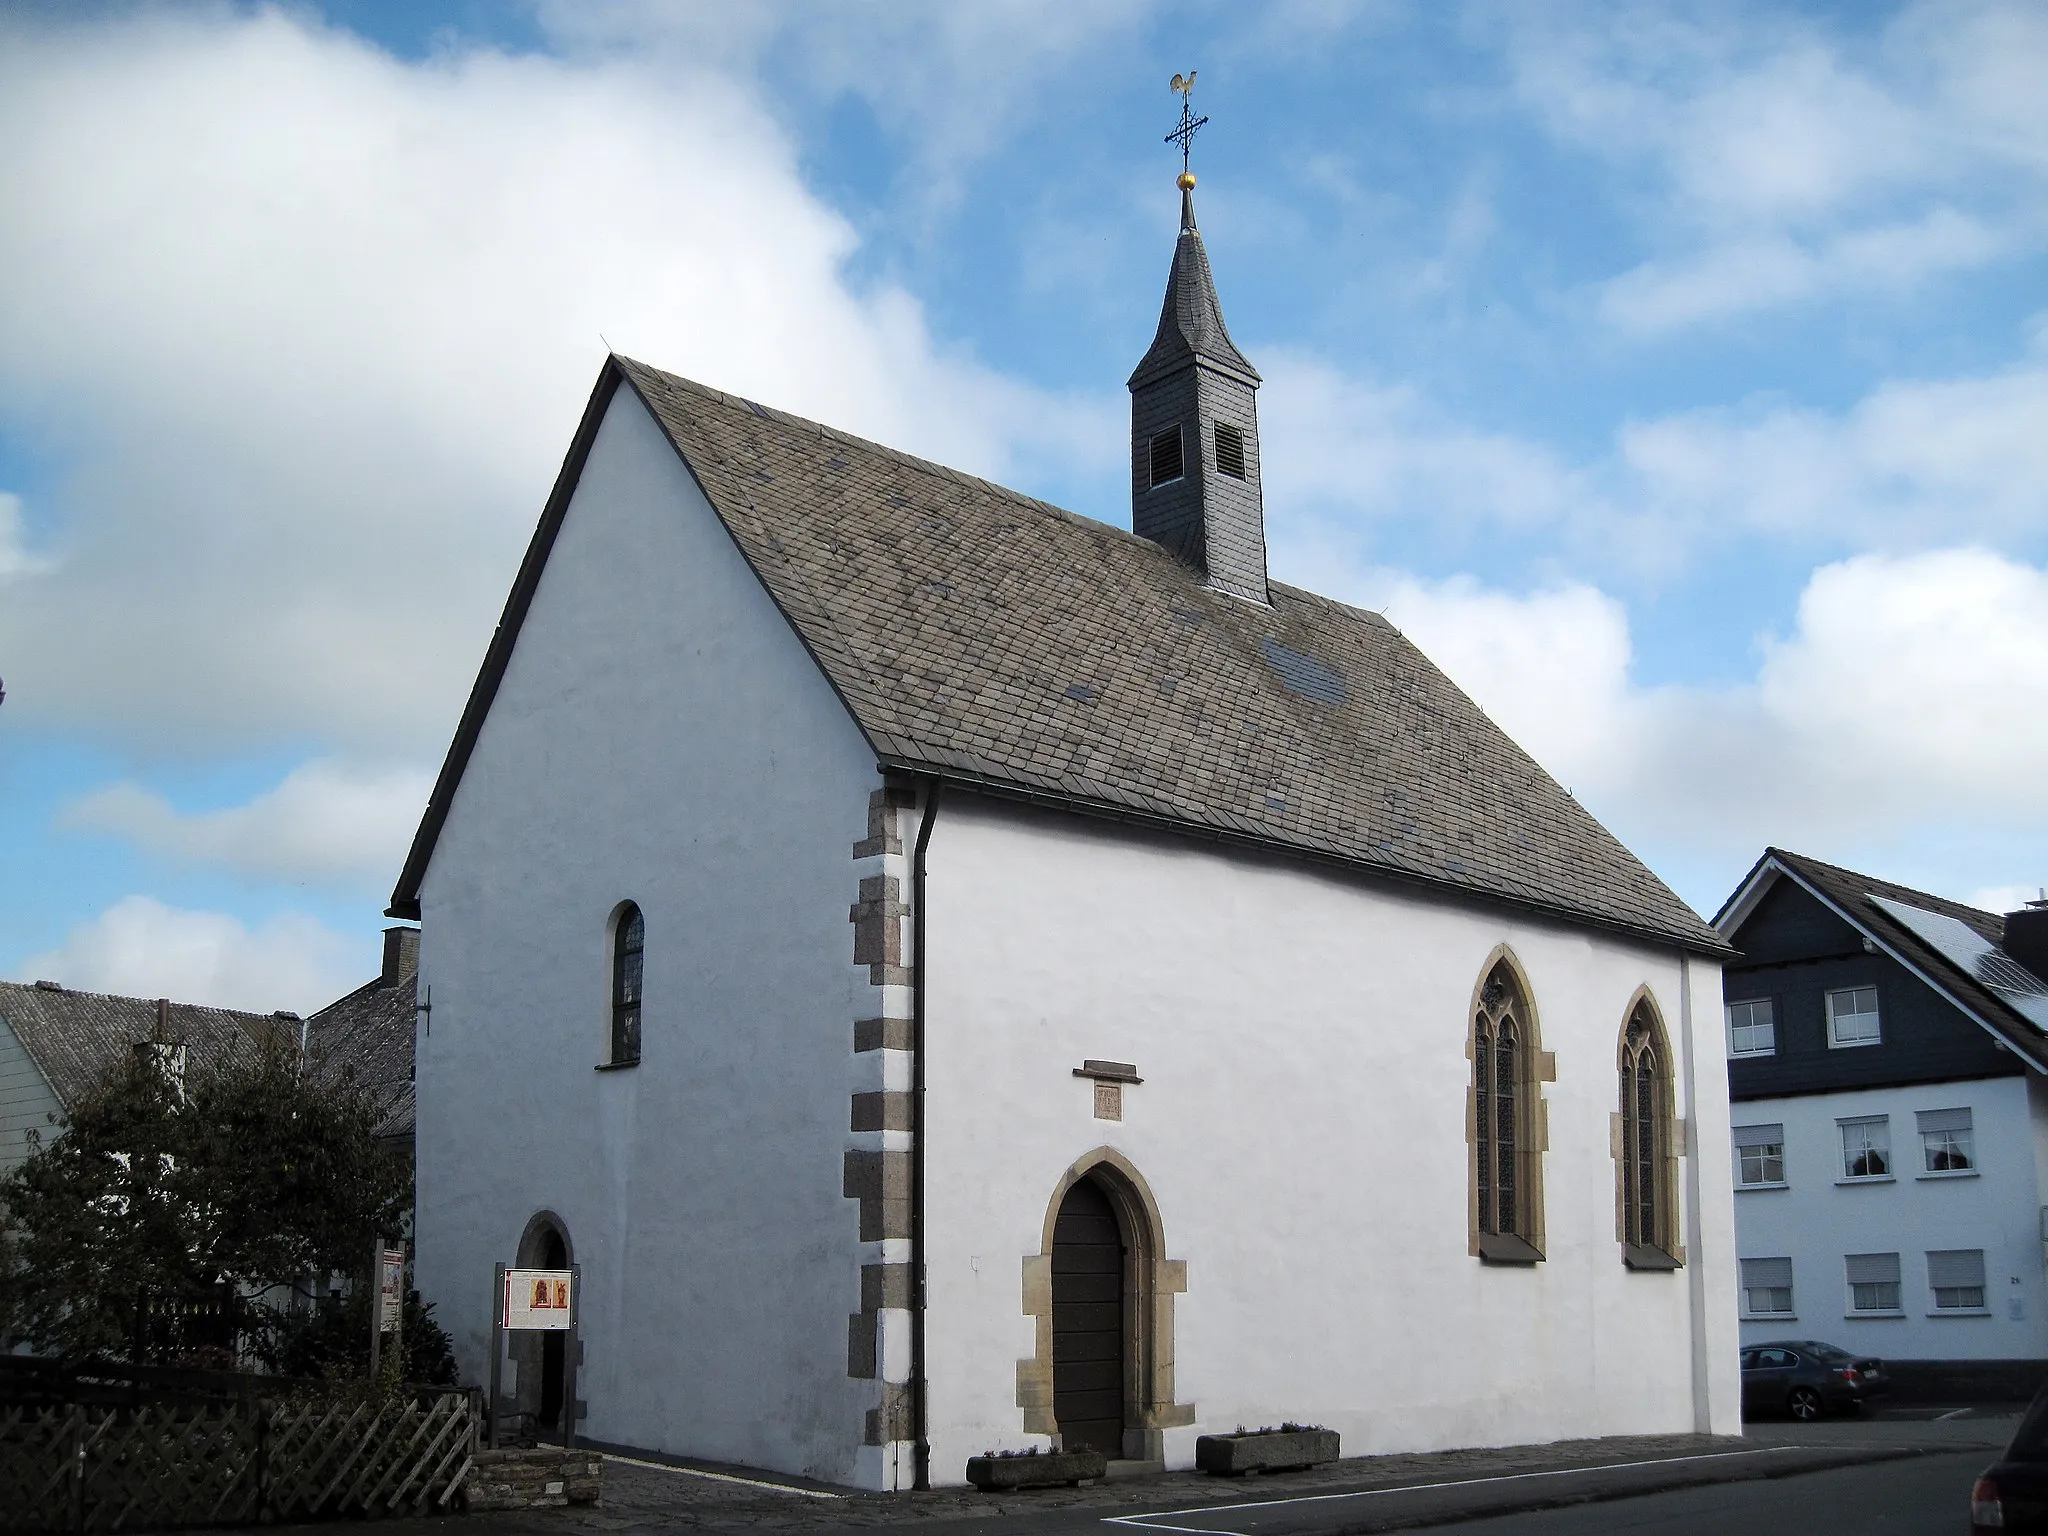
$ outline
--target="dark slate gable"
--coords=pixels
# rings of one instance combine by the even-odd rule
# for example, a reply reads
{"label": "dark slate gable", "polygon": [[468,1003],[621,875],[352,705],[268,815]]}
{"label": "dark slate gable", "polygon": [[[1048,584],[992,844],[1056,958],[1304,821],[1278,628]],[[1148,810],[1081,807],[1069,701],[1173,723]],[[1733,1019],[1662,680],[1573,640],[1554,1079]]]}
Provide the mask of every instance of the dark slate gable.
{"label": "dark slate gable", "polygon": [[392,916],[415,917],[425,867],[605,406],[621,381],[646,401],[756,573],[838,691],[886,771],[935,776],[980,789],[1296,852],[1719,955],[1724,943],[1382,617],[1275,583],[1270,609],[1220,595],[1152,542],[962,474],[619,358],[608,364],[524,565],[393,899]]}
{"label": "dark slate gable", "polygon": [[[1742,951],[1742,959],[1728,968],[1724,993],[1730,1002],[1767,995],[1779,999],[1779,1056],[1730,1059],[1731,1094],[1749,1098],[1906,1082],[2008,1075],[2028,1064],[2048,1072],[2048,1036],[1871,899],[1881,898],[1955,918],[1995,945],[2004,937],[2000,916],[1780,849],[1770,847],[1715,919],[1725,936]],[[1829,1050],[1820,998],[1829,987],[1878,984],[1885,1036],[1883,1045]]]}

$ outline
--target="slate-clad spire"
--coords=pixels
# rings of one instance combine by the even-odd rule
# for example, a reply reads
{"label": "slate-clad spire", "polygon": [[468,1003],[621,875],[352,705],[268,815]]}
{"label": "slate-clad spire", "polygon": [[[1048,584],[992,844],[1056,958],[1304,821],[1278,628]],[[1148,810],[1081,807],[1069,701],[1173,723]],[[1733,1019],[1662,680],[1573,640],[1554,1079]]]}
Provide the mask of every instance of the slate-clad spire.
{"label": "slate-clad spire", "polygon": [[1193,175],[1184,172],[1179,180],[1182,196],[1181,225],[1155,339],[1132,376],[1133,528],[1202,572],[1212,586],[1256,602],[1268,601],[1255,396],[1261,377],[1229,337],[1192,205]]}

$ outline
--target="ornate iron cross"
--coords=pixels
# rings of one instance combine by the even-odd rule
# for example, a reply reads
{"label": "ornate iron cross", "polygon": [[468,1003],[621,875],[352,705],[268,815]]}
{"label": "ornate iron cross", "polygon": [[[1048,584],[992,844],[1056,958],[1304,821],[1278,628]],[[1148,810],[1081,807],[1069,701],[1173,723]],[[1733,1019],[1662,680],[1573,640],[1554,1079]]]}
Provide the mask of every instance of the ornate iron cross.
{"label": "ornate iron cross", "polygon": [[1198,130],[1209,121],[1208,116],[1195,117],[1192,113],[1190,100],[1197,73],[1191,70],[1184,75],[1175,74],[1169,87],[1183,97],[1183,103],[1180,120],[1176,128],[1165,137],[1165,142],[1179,144],[1183,153],[1183,177],[1188,174],[1191,141]]}

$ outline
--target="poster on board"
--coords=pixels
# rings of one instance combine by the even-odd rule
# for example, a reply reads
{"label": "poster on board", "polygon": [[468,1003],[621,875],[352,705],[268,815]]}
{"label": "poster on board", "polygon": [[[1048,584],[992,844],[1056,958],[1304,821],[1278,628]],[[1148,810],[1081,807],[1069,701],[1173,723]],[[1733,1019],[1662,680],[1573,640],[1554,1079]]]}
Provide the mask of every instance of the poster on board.
{"label": "poster on board", "polygon": [[508,1269],[505,1273],[505,1289],[502,1314],[504,1327],[510,1330],[568,1331],[571,1327],[573,1316],[573,1274],[572,1270]]}
{"label": "poster on board", "polygon": [[384,1333],[395,1333],[401,1330],[403,1310],[405,1255],[402,1249],[383,1249],[379,1256],[378,1304],[379,1308],[378,1329]]}

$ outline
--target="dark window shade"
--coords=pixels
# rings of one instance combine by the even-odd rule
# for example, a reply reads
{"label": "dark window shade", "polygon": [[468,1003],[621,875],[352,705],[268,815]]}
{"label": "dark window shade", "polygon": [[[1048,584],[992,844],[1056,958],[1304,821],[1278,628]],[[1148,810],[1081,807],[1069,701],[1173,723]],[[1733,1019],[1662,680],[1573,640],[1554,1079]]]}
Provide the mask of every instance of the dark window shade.
{"label": "dark window shade", "polygon": [[1184,474],[1184,462],[1181,427],[1176,426],[1152,437],[1150,444],[1150,484],[1155,486],[1182,478]]}
{"label": "dark window shade", "polygon": [[1242,480],[1247,478],[1247,471],[1243,437],[1238,428],[1219,422],[1215,428],[1216,467],[1222,474]]}

